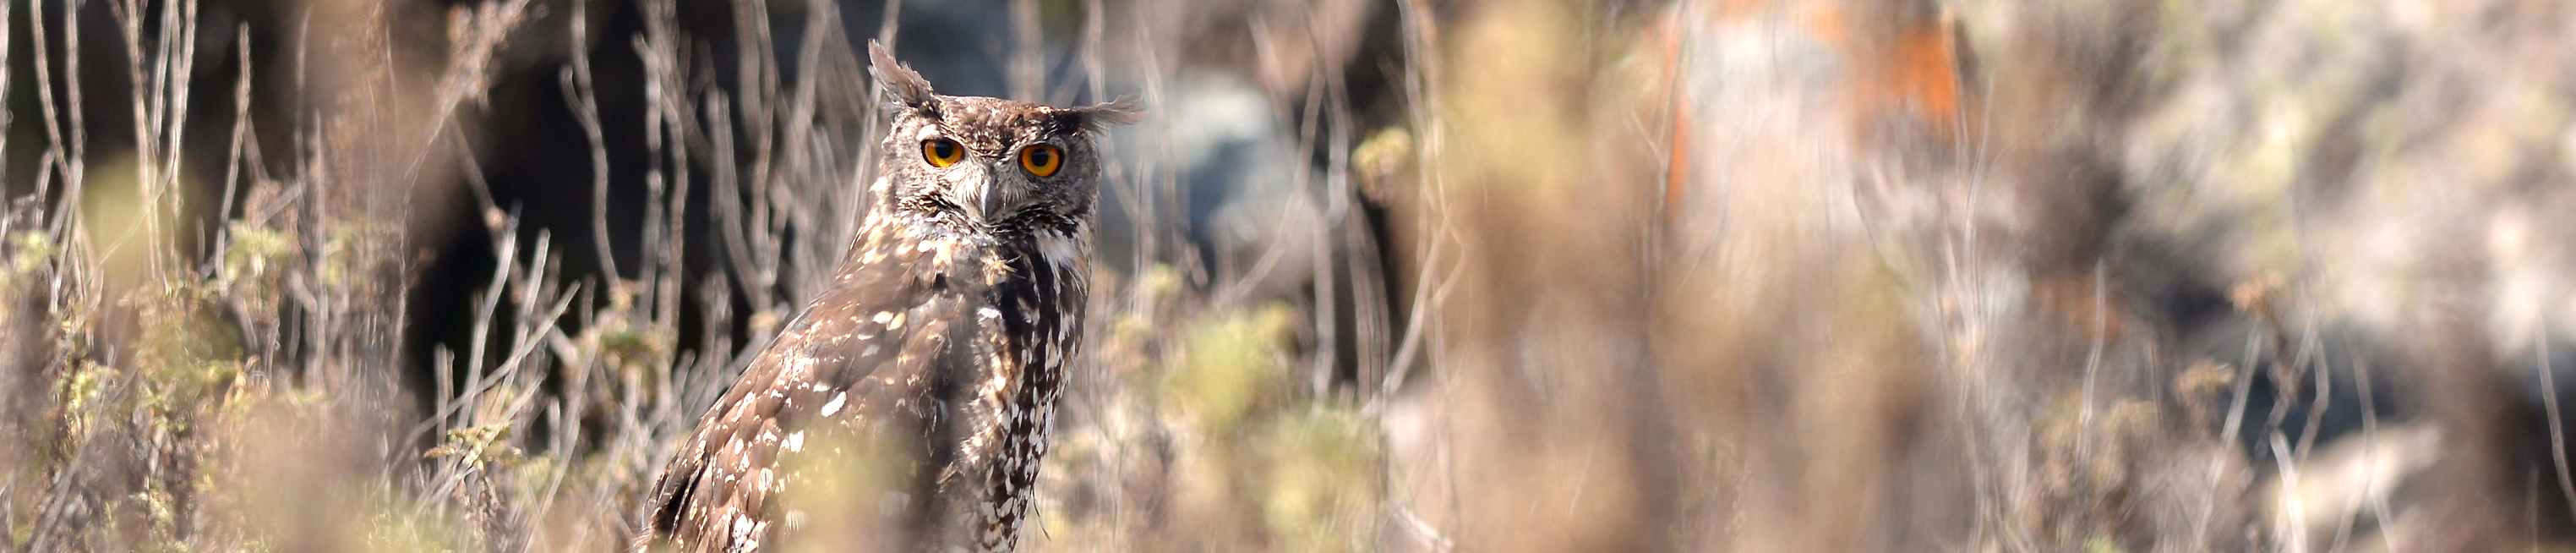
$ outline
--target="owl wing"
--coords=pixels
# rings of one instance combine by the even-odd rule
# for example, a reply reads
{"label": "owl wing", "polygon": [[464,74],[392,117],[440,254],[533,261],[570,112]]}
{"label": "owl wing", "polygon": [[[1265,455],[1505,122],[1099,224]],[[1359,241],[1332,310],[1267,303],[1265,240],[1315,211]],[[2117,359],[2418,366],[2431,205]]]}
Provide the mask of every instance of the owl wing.
{"label": "owl wing", "polygon": [[684,551],[745,551],[758,549],[776,518],[771,511],[785,478],[778,465],[781,450],[802,451],[804,427],[817,420],[836,419],[861,427],[927,432],[937,411],[933,406],[943,387],[941,366],[951,354],[956,316],[969,296],[957,290],[914,248],[890,245],[854,257],[852,265],[745,368],[742,375],[700,420],[697,432],[674,457],[651,493],[645,532],[635,543],[639,550],[667,542]]}

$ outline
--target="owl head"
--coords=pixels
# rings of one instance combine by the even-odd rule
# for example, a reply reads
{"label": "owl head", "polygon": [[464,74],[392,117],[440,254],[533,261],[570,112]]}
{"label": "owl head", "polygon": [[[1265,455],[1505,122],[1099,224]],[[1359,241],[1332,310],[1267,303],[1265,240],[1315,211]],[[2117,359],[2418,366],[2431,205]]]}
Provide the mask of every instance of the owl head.
{"label": "owl head", "polygon": [[1074,232],[1091,220],[1103,164],[1093,139],[1106,127],[1136,122],[1143,113],[1131,97],[1091,106],[1063,107],[994,98],[938,95],[920,74],[894,60],[882,45],[870,41],[871,72],[892,122],[882,144],[870,216],[917,224],[964,237],[1003,240],[1027,237],[1042,231]]}

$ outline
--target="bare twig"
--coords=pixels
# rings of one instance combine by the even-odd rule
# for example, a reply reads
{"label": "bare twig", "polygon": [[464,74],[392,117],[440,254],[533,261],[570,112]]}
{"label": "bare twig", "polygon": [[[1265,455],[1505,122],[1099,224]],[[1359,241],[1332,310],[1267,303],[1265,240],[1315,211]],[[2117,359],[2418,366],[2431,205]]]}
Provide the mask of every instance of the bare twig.
{"label": "bare twig", "polygon": [[1045,101],[1041,95],[1044,90],[1045,52],[1039,18],[1039,2],[1035,0],[1012,0],[1009,10],[1011,34],[1014,45],[1009,63],[1009,94],[1015,99],[1031,101]]}
{"label": "bare twig", "polygon": [[568,19],[571,39],[569,64],[559,74],[559,80],[567,101],[589,144],[593,196],[591,225],[592,241],[604,279],[614,283],[620,276],[611,244],[607,212],[610,177],[607,149],[600,123],[594,84],[589,59],[588,17],[586,13],[587,0],[574,0]]}
{"label": "bare twig", "polygon": [[250,104],[253,69],[250,53],[249,27],[245,24],[236,28],[236,49],[238,69],[234,91],[234,123],[230,135],[231,143],[226,156],[226,171],[218,208],[212,215],[215,236],[205,252],[200,271],[201,278],[212,278],[221,267],[222,259],[229,249],[231,235],[227,222],[231,220],[234,200],[238,193],[245,154],[245,144],[257,140],[252,134]]}
{"label": "bare twig", "polygon": [[2561,493],[2571,506],[2576,506],[2576,479],[2571,479],[2563,421],[2558,400],[2561,391],[2555,384],[2551,349],[2546,324],[2534,325],[2534,344],[2541,381],[2540,392],[2547,417],[2552,461]]}

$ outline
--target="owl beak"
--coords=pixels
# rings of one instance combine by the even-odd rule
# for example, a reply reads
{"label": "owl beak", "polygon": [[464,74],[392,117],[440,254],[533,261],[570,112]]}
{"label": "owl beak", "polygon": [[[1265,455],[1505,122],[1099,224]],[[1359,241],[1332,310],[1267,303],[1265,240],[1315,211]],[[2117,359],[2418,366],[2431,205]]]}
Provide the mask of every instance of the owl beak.
{"label": "owl beak", "polygon": [[959,205],[969,211],[973,220],[979,223],[989,223],[992,215],[1000,209],[1004,199],[996,190],[997,182],[987,174],[978,176],[957,184],[955,191]]}
{"label": "owl beak", "polygon": [[987,180],[981,192],[980,204],[976,218],[987,223],[991,222],[990,217],[1000,209],[1001,195],[996,193],[993,189],[995,185],[993,181]]}

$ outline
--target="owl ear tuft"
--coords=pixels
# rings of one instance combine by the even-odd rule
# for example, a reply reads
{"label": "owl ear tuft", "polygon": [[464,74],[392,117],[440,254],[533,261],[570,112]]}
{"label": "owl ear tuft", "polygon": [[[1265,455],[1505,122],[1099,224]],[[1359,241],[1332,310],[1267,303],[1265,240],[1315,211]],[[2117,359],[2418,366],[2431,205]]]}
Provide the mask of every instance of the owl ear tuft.
{"label": "owl ear tuft", "polygon": [[1066,109],[1059,112],[1059,116],[1066,126],[1090,131],[1103,131],[1112,126],[1132,124],[1141,120],[1146,112],[1135,95],[1128,95],[1109,102]]}
{"label": "owl ear tuft", "polygon": [[891,108],[929,111],[936,107],[936,96],[929,82],[914,70],[896,61],[882,44],[872,38],[868,46],[871,63],[870,71],[881,95]]}

